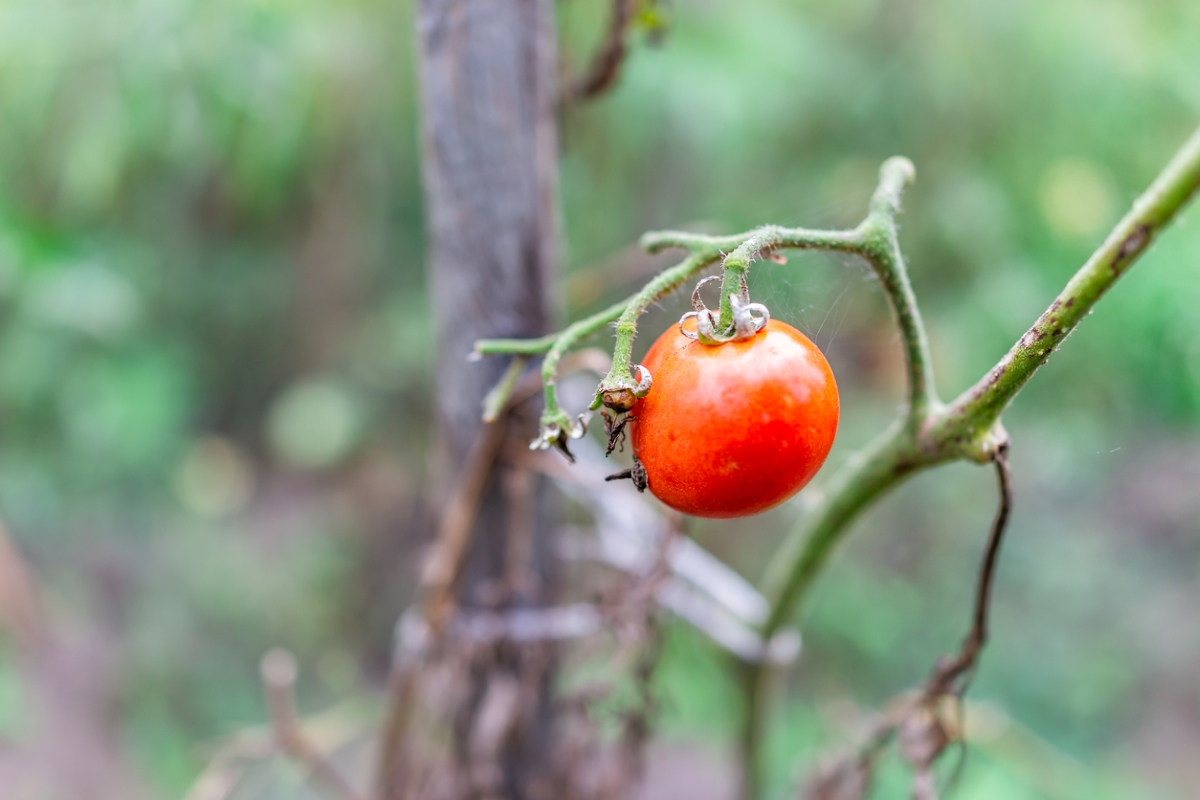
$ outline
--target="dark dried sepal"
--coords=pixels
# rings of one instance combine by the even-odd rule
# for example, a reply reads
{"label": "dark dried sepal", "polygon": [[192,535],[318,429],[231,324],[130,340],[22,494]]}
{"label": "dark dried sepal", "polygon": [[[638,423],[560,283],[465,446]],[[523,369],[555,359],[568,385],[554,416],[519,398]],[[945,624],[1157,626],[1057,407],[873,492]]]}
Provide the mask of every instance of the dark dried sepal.
{"label": "dark dried sepal", "polygon": [[618,446],[623,453],[627,436],[625,428],[631,422],[638,418],[632,415],[627,415],[623,417],[619,414],[602,411],[601,415],[604,421],[608,441],[605,456],[611,455]]}
{"label": "dark dried sepal", "polygon": [[633,466],[629,469],[624,470],[605,477],[606,482],[625,479],[630,479],[639,492],[644,492],[648,487],[648,476],[643,464],[635,458]]}
{"label": "dark dried sepal", "polygon": [[572,464],[576,462],[576,458],[569,449],[569,443],[570,439],[565,432],[561,432],[551,443],[553,447],[563,454]]}

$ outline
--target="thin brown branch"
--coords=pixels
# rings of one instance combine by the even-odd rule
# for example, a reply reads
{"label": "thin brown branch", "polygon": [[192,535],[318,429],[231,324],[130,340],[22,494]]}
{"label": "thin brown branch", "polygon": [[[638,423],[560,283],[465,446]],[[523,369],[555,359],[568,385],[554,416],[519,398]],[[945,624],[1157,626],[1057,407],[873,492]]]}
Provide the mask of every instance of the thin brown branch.
{"label": "thin brown branch", "polygon": [[388,681],[386,712],[380,736],[380,746],[376,778],[378,800],[401,800],[404,796],[405,780],[408,770],[408,761],[405,742],[413,711],[415,689],[418,671],[417,664],[398,661],[392,665]]}
{"label": "thin brown branch", "polygon": [[895,737],[905,718],[911,714],[919,700],[913,693],[906,693],[895,698],[866,728],[857,746],[823,762],[805,781],[798,795],[799,800],[861,800],[867,796],[871,787],[875,761]]}
{"label": "thin brown branch", "polygon": [[[905,715],[897,729],[901,753],[914,768],[913,793],[915,800],[937,800],[938,792],[933,768],[935,763],[951,744],[962,741],[961,703],[987,641],[992,589],[1000,549],[1012,506],[1011,472],[1006,457],[1006,447],[1001,447],[994,456],[999,498],[998,508],[989,533],[977,581],[971,626],[957,654],[939,660],[911,711]],[[957,777],[962,765],[961,760],[951,780]],[[946,704],[951,706],[952,712],[947,715]]]}
{"label": "thin brown branch", "polygon": [[296,712],[295,697],[295,685],[298,669],[295,659],[288,651],[274,648],[265,654],[259,664],[264,693],[275,738],[281,750],[305,770],[314,784],[334,800],[363,800],[362,796],[335,767],[306,735]]}
{"label": "thin brown branch", "polygon": [[987,639],[992,589],[1000,550],[1012,506],[1011,474],[1005,451],[1002,447],[994,457],[999,494],[998,508],[989,533],[976,585],[971,626],[957,654],[950,658],[941,658],[920,691],[904,693],[894,698],[858,747],[827,763],[808,780],[800,794],[801,800],[859,800],[865,797],[870,785],[875,760],[889,741],[896,738],[901,755],[913,766],[913,797],[917,800],[937,800],[938,795],[933,766],[949,745],[962,741],[961,701]]}
{"label": "thin brown branch", "polygon": [[987,641],[991,593],[999,552],[1011,510],[1012,500],[1011,472],[1004,450],[999,450],[994,459],[1000,501],[987,541],[976,587],[976,593],[971,627],[958,653],[952,659],[943,659],[935,669],[926,686],[926,695],[934,699],[950,691],[959,696],[965,691],[965,684],[954,689],[953,683],[976,667],[979,655]]}
{"label": "thin brown branch", "polygon": [[620,69],[627,52],[627,32],[633,16],[634,0],[612,0],[612,14],[608,30],[593,57],[586,72],[574,80],[569,82],[563,98],[566,104],[593,99],[605,93],[614,86],[619,76]]}
{"label": "thin brown branch", "polygon": [[451,617],[456,606],[456,592],[463,570],[477,516],[493,465],[504,441],[507,425],[507,415],[503,414],[493,422],[486,423],[481,427],[466,459],[464,468],[455,482],[445,506],[436,535],[433,552],[425,567],[422,582],[428,594],[425,609],[426,619],[433,631],[439,631]]}

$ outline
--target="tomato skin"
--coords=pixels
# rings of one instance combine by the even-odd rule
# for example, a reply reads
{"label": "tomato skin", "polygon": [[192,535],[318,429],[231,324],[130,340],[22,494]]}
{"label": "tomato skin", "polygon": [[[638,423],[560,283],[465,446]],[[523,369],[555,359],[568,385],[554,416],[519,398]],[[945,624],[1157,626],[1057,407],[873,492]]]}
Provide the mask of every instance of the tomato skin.
{"label": "tomato skin", "polygon": [[766,329],[748,340],[709,346],[683,336],[676,325],[660,336],[642,362],[654,377],[651,391],[637,402],[630,413],[637,418],[630,426],[634,453],[644,466],[650,491],[668,506],[689,515],[716,519],[753,515],[780,504],[800,490],[819,470],[833,445],[839,417],[839,399],[834,376],[823,354],[806,336],[787,324],[772,319]]}

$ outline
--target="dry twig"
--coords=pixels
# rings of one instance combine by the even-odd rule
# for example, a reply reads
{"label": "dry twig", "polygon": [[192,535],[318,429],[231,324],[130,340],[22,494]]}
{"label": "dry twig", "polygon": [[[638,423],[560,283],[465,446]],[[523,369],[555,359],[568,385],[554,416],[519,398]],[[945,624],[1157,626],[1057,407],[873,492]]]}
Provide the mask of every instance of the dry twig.
{"label": "dry twig", "polygon": [[[1000,548],[1011,510],[1012,500],[1011,472],[1007,461],[1005,449],[1001,448],[994,458],[1000,501],[988,538],[977,582],[972,625],[959,651],[953,658],[941,661],[935,669],[925,687],[925,694],[930,697],[937,697],[949,693],[960,697],[966,691],[969,675],[977,664],[980,653],[987,641],[991,591]],[[966,677],[957,687],[953,684]]]}
{"label": "dry twig", "polygon": [[430,626],[436,631],[445,625],[454,612],[458,584],[462,575],[476,519],[493,465],[503,443],[507,429],[507,414],[500,414],[496,420],[482,426],[465,462],[465,468],[456,481],[445,506],[437,532],[433,551],[422,576],[422,582],[427,594],[425,614]]}
{"label": "dry twig", "polygon": [[914,767],[913,792],[914,800],[936,800],[938,795],[933,766],[949,745],[962,742],[961,702],[987,640],[992,587],[999,553],[1012,505],[1011,473],[1006,456],[1006,448],[1000,448],[994,458],[999,494],[999,505],[989,533],[977,581],[971,626],[958,652],[952,657],[941,657],[919,692],[902,694],[893,701],[856,749],[822,765],[801,790],[801,800],[862,800],[869,789],[874,760],[893,738],[897,739],[901,755]]}
{"label": "dry twig", "polygon": [[276,648],[266,652],[260,663],[260,671],[266,701],[275,738],[281,750],[307,771],[313,783],[334,800],[363,800],[362,796],[311,741],[306,735],[296,712],[295,699],[295,685],[298,669],[295,659],[288,651]]}
{"label": "dry twig", "polygon": [[568,103],[592,99],[603,94],[612,88],[619,76],[620,68],[627,52],[626,36],[633,16],[634,0],[612,0],[612,14],[609,27],[586,72],[569,83],[563,99]]}

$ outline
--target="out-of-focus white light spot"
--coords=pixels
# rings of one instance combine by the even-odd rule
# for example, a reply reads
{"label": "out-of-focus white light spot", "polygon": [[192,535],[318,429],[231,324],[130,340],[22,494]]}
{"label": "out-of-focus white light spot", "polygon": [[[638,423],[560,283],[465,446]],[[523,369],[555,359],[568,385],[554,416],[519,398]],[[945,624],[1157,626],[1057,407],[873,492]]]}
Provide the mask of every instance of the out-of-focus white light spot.
{"label": "out-of-focus white light spot", "polygon": [[354,447],[362,427],[362,405],[349,387],[333,379],[316,379],[294,384],[282,393],[269,410],[267,422],[268,439],[273,450],[282,460],[293,466],[311,469],[327,468],[345,458]]}
{"label": "out-of-focus white light spot", "polygon": [[1043,173],[1038,192],[1038,199],[1043,214],[1051,229],[1060,237],[1073,239],[1089,237],[1101,233],[1114,221],[1115,193],[1110,180],[1092,164],[1082,160],[1066,159],[1054,163]]}
{"label": "out-of-focus white light spot", "polygon": [[127,279],[107,268],[92,263],[63,269],[42,278],[31,287],[27,302],[27,310],[34,316],[48,323],[78,330],[101,339],[110,338],[128,330],[137,319],[140,303],[136,289]]}
{"label": "out-of-focus white light spot", "polygon": [[220,436],[207,436],[196,441],[190,448],[176,471],[174,485],[176,495],[183,506],[193,513],[207,517],[219,517],[235,513],[244,508],[252,496],[255,482],[253,465],[244,449],[234,442]]}

